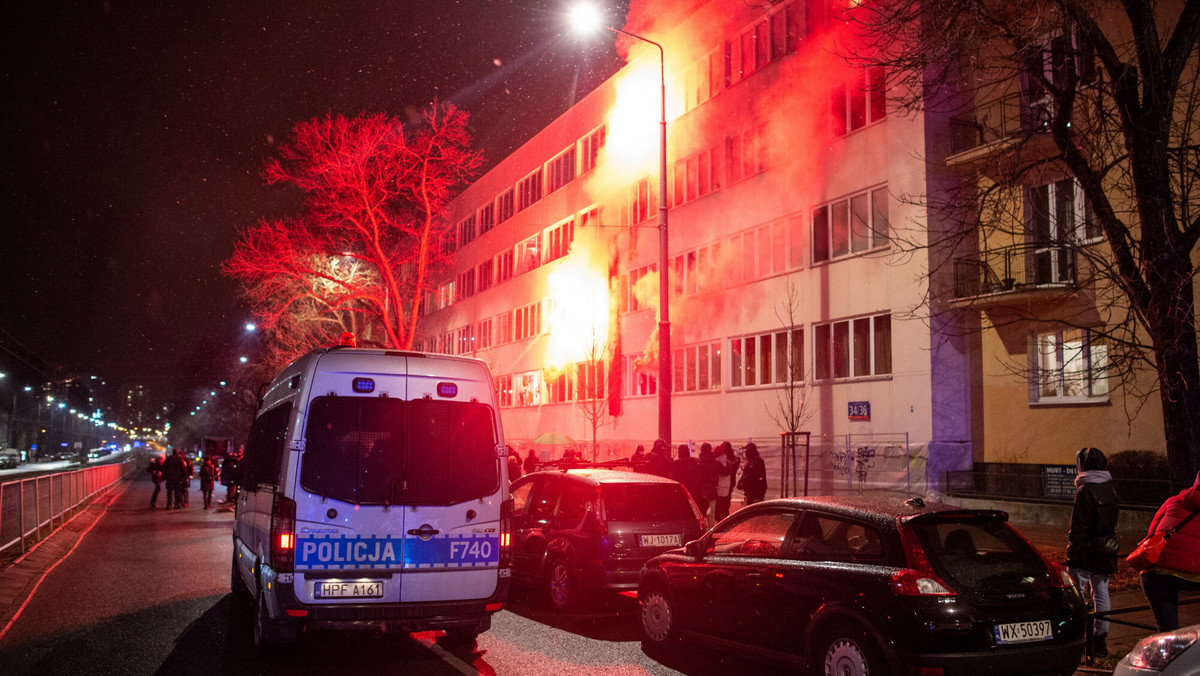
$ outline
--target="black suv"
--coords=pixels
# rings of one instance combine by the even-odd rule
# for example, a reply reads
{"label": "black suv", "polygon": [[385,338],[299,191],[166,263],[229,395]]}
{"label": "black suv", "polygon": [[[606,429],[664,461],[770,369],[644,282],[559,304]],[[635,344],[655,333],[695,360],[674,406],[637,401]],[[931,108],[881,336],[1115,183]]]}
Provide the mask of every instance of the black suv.
{"label": "black suv", "polygon": [[808,665],[813,673],[861,674],[910,673],[931,674],[1073,674],[1084,649],[1086,608],[1064,567],[1044,559],[1009,523],[1004,512],[926,505],[919,500],[822,498],[773,499],[737,511],[699,539],[648,561],[642,572],[638,593],[643,631],[647,647],[669,644],[684,634],[705,634]]}
{"label": "black suv", "polygon": [[699,537],[705,530],[701,515],[685,488],[675,481],[653,475],[609,469],[584,468],[534,472],[514,482],[509,490],[514,504],[513,529],[513,581],[544,588],[551,606],[563,612],[579,609],[592,590],[636,590],[643,563],[651,557]]}

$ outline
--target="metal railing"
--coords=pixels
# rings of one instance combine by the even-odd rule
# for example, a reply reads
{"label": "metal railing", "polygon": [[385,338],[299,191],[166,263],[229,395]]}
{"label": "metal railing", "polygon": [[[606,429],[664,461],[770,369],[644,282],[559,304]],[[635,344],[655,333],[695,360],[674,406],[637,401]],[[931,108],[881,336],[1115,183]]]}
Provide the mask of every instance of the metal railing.
{"label": "metal railing", "polygon": [[[1074,490],[1073,475],[1048,474],[1041,471],[1041,466],[1034,465],[1033,471],[1024,473],[967,470],[946,472],[946,490],[949,495],[961,497],[1008,498],[1055,501],[1069,504],[1073,499]],[[1169,480],[1114,478],[1113,483],[1123,506],[1158,507],[1172,494]]]}
{"label": "metal railing", "polygon": [[122,479],[138,464],[131,458],[121,463],[103,465],[21,479],[0,484],[0,554],[17,546],[23,554],[28,545],[36,542],[72,515],[92,497]]}
{"label": "metal railing", "polygon": [[984,251],[973,257],[957,259],[954,264],[954,286],[956,298],[969,298],[989,294],[1006,293],[1031,288],[1055,286],[1073,286],[1075,282],[1075,250],[1071,245],[1059,244],[1023,243]]}
{"label": "metal railing", "polygon": [[950,122],[952,155],[965,152],[1006,139],[1025,136],[1047,130],[1054,111],[1053,103],[1048,100],[1031,100],[1027,93],[1015,92],[1002,97],[981,103],[967,114],[955,117]]}
{"label": "metal railing", "polygon": [[[1145,605],[1118,609],[1101,612],[1097,612],[1093,609],[1089,611],[1086,624],[1085,635],[1089,637],[1093,635],[1095,622],[1099,619],[1104,619],[1111,623],[1146,630],[1152,633],[1158,633],[1157,627],[1130,621],[1117,619],[1113,616],[1130,613],[1152,611],[1152,606]],[[1090,640],[1086,642],[1085,655],[1088,665],[1094,665],[1095,657],[1093,644]],[[1195,598],[1181,598],[1178,602],[1178,606],[1190,605],[1200,603],[1200,597]]]}

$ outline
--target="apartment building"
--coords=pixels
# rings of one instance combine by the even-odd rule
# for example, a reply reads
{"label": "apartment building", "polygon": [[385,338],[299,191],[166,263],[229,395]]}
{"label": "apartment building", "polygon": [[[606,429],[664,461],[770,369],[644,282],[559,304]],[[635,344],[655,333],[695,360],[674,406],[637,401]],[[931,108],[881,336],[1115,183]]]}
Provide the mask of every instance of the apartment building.
{"label": "apartment building", "polygon": [[[949,137],[949,121],[890,107],[880,71],[850,65],[830,54],[833,21],[822,3],[794,0],[756,7],[735,0],[714,0],[646,35],[664,45],[667,97],[671,355],[657,355],[658,255],[658,51],[633,51],[627,66],[468,187],[448,208],[455,225],[456,264],[424,306],[418,341],[420,349],[480,357],[495,374],[506,436],[513,446],[557,457],[562,447],[532,445],[537,436],[552,431],[571,436],[600,460],[628,456],[637,443],[648,447],[656,435],[658,358],[671,359],[672,444],[730,441],[738,447],[753,439],[767,459],[772,494],[779,494],[781,470],[806,473],[811,492],[886,486],[916,493],[938,488],[943,469],[969,469],[979,457],[979,335],[943,328],[977,320],[978,313],[928,311],[930,257],[945,254],[926,249],[926,210],[905,196],[922,194],[949,169],[926,161],[927,134]],[[783,431],[807,431],[808,448],[785,453]]]}

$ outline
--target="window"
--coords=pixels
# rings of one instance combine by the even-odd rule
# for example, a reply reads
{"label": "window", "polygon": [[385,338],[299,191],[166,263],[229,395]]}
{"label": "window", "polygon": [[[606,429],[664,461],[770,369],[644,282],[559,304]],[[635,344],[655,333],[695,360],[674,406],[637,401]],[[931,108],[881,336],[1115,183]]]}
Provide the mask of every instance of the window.
{"label": "window", "polygon": [[477,269],[477,283],[478,291],[482,292],[492,286],[494,278],[494,268],[495,266],[494,259],[489,259],[480,263]]}
{"label": "window", "polygon": [[707,554],[718,556],[757,557],[775,558],[780,557],[787,534],[795,519],[795,513],[788,511],[758,512],[747,518],[730,520],[724,523],[716,529],[708,540]]}
{"label": "window", "polygon": [[725,158],[728,183],[731,184],[754,175],[763,171],[774,162],[766,137],[765,126],[760,126],[726,138],[725,147]]}
{"label": "window", "polygon": [[495,209],[493,203],[489,203],[479,209],[477,214],[478,226],[478,233],[481,235],[491,230],[495,224]]}
{"label": "window", "polygon": [[496,378],[497,399],[501,407],[512,407],[514,402],[513,379],[512,375],[504,375]]}
{"label": "window", "polygon": [[1107,374],[1107,347],[1102,337],[1085,329],[1072,328],[1035,333],[1034,368],[1036,389],[1032,400],[1039,402],[1082,400],[1105,397],[1108,391]]}
{"label": "window", "polygon": [[814,329],[814,359],[815,379],[820,380],[886,375],[892,372],[890,315],[882,314],[869,317],[816,325]]}
{"label": "window", "polygon": [[514,215],[514,190],[511,188],[499,196],[496,201],[496,220],[497,224],[502,223]]}
{"label": "window", "polygon": [[590,361],[574,364],[574,370],[575,398],[580,401],[604,399],[607,395],[605,383],[605,365],[603,361]]}
{"label": "window", "polygon": [[804,333],[802,328],[792,329],[730,339],[731,365],[731,387],[796,383],[804,380],[803,350]]}
{"label": "window", "polygon": [[517,253],[515,274],[522,274],[537,268],[541,263],[541,235],[539,233],[518,244],[516,249]]}
{"label": "window", "polygon": [[595,167],[597,161],[600,148],[604,145],[606,132],[606,127],[602,125],[590,133],[579,141],[579,156],[580,164],[579,173],[583,174]]}
{"label": "window", "polygon": [[623,216],[623,225],[631,226],[639,224],[649,218],[650,208],[650,189],[648,179],[642,179],[630,187],[627,194],[626,207]]}
{"label": "window", "polygon": [[541,302],[515,309],[513,313],[515,340],[520,340],[540,335],[542,328]]}
{"label": "window", "polygon": [[475,349],[475,325],[468,325],[456,332],[456,336],[457,348],[454,354],[464,355],[468,355],[473,353]]}
{"label": "window", "polygon": [[719,148],[715,147],[675,162],[672,194],[673,206],[677,206],[712,193],[720,188],[721,178],[721,170],[719,158]]}
{"label": "window", "polygon": [[719,342],[711,342],[677,348],[674,352],[674,370],[675,377],[674,392],[684,392],[718,390],[721,386],[721,351]]}
{"label": "window", "polygon": [[886,98],[884,72],[879,66],[858,71],[854,82],[835,88],[831,95],[830,106],[832,129],[835,135],[840,136],[855,131],[886,117]]}
{"label": "window", "polygon": [[455,284],[456,290],[455,302],[471,297],[475,291],[475,269],[473,268],[456,276]]}
{"label": "window", "polygon": [[657,365],[642,362],[640,357],[629,356],[625,358],[625,375],[624,381],[626,384],[625,395],[631,396],[656,395]]}
{"label": "window", "polygon": [[477,327],[478,345],[479,350],[491,348],[493,336],[492,332],[493,328],[493,318],[488,318],[479,322]]}
{"label": "window", "polygon": [[627,272],[628,281],[623,309],[629,312],[650,308],[656,304],[658,289],[657,284],[651,284],[648,276],[657,273],[657,265],[649,265]]}
{"label": "window", "polygon": [[457,244],[461,247],[473,240],[476,236],[476,215],[472,214],[459,222],[457,229],[458,233]]}
{"label": "window", "polygon": [[542,186],[543,172],[540,167],[528,176],[518,182],[517,188],[518,198],[517,211],[524,210],[541,199],[542,195]]}
{"label": "window", "polygon": [[498,284],[512,278],[514,273],[514,265],[515,257],[513,249],[509,249],[500,253],[495,257],[496,279],[496,283]]}
{"label": "window", "polygon": [[570,379],[571,370],[569,367],[545,376],[547,388],[547,403],[552,404],[563,403],[569,401],[569,396],[572,390]]}
{"label": "window", "polygon": [[858,253],[886,245],[888,241],[889,220],[888,209],[888,194],[886,188],[879,188],[814,208],[812,220],[812,249],[814,262],[820,262],[854,253]]}
{"label": "window", "polygon": [[570,219],[553,227],[546,231],[545,236],[547,244],[546,262],[552,261],[565,256],[569,253],[570,247],[573,241],[574,227],[574,219]]}
{"label": "window", "polygon": [[884,556],[883,541],[877,529],[871,526],[828,515],[820,515],[810,512],[804,516],[792,544],[791,557],[825,561],[867,561],[880,559]]}
{"label": "window", "polygon": [[315,398],[310,405],[305,434],[306,441],[301,468],[301,486],[316,494],[356,504],[454,504],[485,496],[498,488],[499,474],[495,469],[496,427],[490,407],[479,403],[368,397],[321,397]]}
{"label": "window", "polygon": [[513,312],[507,312],[497,316],[498,333],[497,340],[497,344],[506,344],[514,341],[514,333]]}
{"label": "window", "polygon": [[250,430],[245,450],[245,457],[242,463],[243,470],[240,485],[246,487],[254,487],[261,483],[277,483],[279,476],[280,460],[284,451],[292,406],[289,401],[266,411],[255,419]]}
{"label": "window", "polygon": [[541,405],[541,371],[531,371],[514,375],[513,379],[514,399],[514,405],[524,407]]}
{"label": "window", "polygon": [[600,224],[599,215],[599,206],[594,206],[590,208],[582,211],[578,214],[579,222],[579,227],[584,228],[590,226],[597,226]]}
{"label": "window", "polygon": [[1087,210],[1081,187],[1076,180],[1070,178],[1027,189],[1027,199],[1029,209],[1028,226],[1028,237],[1032,246],[1032,260],[1027,274],[1032,273],[1032,279],[1027,279],[1027,283],[1040,284],[1070,282],[1074,279],[1073,246],[1085,242],[1094,241],[1101,236],[1099,226],[1093,222]]}
{"label": "window", "polygon": [[547,181],[546,190],[547,194],[554,192],[573,180],[576,174],[576,149],[573,145],[546,164],[546,177]]}

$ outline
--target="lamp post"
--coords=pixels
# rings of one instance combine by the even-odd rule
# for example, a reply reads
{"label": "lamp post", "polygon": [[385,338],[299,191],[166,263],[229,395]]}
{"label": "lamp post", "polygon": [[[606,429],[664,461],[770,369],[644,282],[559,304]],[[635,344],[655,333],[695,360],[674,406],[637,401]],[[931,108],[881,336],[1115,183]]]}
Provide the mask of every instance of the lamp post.
{"label": "lamp post", "polygon": [[659,249],[658,263],[659,283],[658,364],[657,398],[658,408],[658,437],[671,445],[671,403],[670,396],[672,384],[669,303],[668,210],[667,201],[667,137],[665,95],[665,55],[662,45],[644,37],[603,23],[594,7],[582,3],[572,10],[571,21],[576,31],[585,32],[597,27],[627,36],[654,46],[658,49],[660,60],[659,206],[658,213]]}

